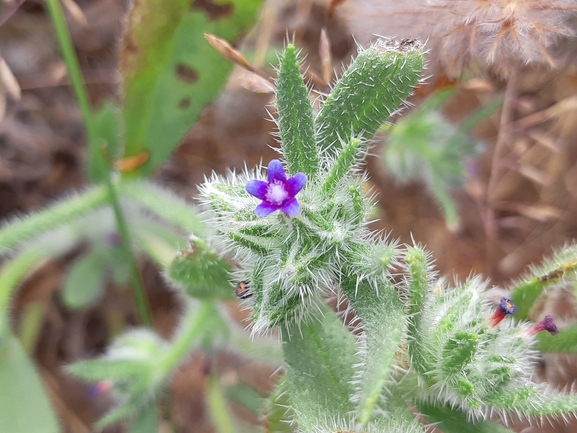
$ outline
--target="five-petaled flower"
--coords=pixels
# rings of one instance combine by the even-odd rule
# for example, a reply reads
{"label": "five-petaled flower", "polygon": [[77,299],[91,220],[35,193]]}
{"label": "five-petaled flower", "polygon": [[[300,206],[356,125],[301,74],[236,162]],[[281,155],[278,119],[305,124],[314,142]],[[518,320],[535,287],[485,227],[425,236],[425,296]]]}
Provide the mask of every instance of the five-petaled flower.
{"label": "five-petaled flower", "polygon": [[262,203],[257,206],[255,211],[257,216],[264,217],[275,211],[280,210],[289,216],[296,216],[300,211],[300,205],[295,197],[298,192],[303,188],[307,181],[307,176],[303,173],[297,173],[292,177],[287,179],[282,163],[275,159],[270,161],[268,168],[268,183],[260,180],[252,180],[247,183],[246,188],[248,193],[262,200]]}
{"label": "five-petaled flower", "polygon": [[489,321],[492,327],[496,327],[507,315],[511,315],[516,311],[516,307],[511,298],[506,297],[502,297],[500,301],[499,305],[495,312]]}

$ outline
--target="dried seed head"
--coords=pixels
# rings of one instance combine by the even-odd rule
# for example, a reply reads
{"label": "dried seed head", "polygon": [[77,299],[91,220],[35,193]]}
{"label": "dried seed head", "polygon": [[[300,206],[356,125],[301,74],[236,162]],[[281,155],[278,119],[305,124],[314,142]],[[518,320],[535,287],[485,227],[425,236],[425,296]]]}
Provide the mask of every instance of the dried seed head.
{"label": "dried seed head", "polygon": [[518,64],[539,63],[554,67],[555,63],[552,51],[556,43],[563,38],[576,36],[569,20],[577,10],[576,2],[565,0],[445,0],[431,2],[431,7],[442,13],[446,13],[446,19],[440,20],[442,27],[439,31],[442,41],[441,58],[450,71],[459,71],[469,62],[485,62],[494,66],[505,75]]}

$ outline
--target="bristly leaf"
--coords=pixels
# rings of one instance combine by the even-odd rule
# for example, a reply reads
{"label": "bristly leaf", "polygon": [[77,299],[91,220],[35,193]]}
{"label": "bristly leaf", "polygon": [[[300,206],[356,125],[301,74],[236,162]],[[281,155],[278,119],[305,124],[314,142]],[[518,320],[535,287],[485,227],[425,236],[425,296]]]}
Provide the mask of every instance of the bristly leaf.
{"label": "bristly leaf", "polygon": [[572,354],[577,354],[577,326],[573,325],[573,326],[560,330],[559,335],[552,335],[548,332],[540,333],[538,337],[539,342],[537,348],[542,352]]}
{"label": "bristly leaf", "polygon": [[322,187],[322,191],[329,197],[333,195],[339,183],[348,172],[349,174],[355,163],[361,159],[359,154],[363,141],[357,138],[352,138],[349,143],[347,143],[339,154],[337,159],[334,163],[329,174]]}
{"label": "bristly leaf", "polygon": [[424,250],[418,247],[412,247],[407,249],[405,257],[408,274],[407,286],[409,298],[409,309],[408,311],[410,319],[407,331],[409,338],[409,355],[413,365],[419,373],[423,373],[427,371],[427,363],[425,354],[423,354],[421,321],[429,288],[429,275],[427,255]]}
{"label": "bristly leaf", "polygon": [[414,40],[403,40],[399,42],[380,38],[374,45],[359,54],[332,90],[315,121],[315,126],[320,151],[334,158],[339,154],[344,144],[354,137],[369,141],[383,122],[398,109],[399,105],[403,103],[419,80],[424,64],[422,44]]}
{"label": "bristly leaf", "polygon": [[83,308],[93,303],[101,297],[105,288],[105,258],[100,251],[94,250],[78,259],[71,267],[66,278],[62,293],[62,299],[67,307],[73,309]]}
{"label": "bristly leaf", "polygon": [[300,71],[295,45],[289,44],[281,56],[280,67],[277,82],[277,96],[278,123],[283,152],[287,163],[289,174],[293,175],[298,172],[304,172],[310,179],[318,172],[319,154],[314,133],[312,108],[307,89]]}
{"label": "bristly leaf", "polygon": [[288,383],[285,375],[280,380],[272,393],[267,400],[265,412],[265,427],[267,432],[274,433],[292,433],[294,430],[291,425],[294,415],[292,410],[288,393]]}
{"label": "bristly leaf", "polygon": [[383,279],[377,283],[372,284],[368,281],[362,281],[358,278],[347,278],[343,284],[343,290],[362,322],[364,342],[365,346],[361,352],[363,357],[361,370],[357,377],[359,382],[357,396],[359,412],[359,420],[363,426],[370,421],[374,411],[383,392],[385,385],[390,378],[390,373],[403,333],[406,318],[401,301],[391,282]]}
{"label": "bristly leaf", "polygon": [[426,417],[431,424],[434,424],[445,433],[512,433],[514,432],[494,422],[488,421],[471,422],[467,420],[467,415],[459,410],[451,408],[447,406],[430,404],[419,404],[418,408],[422,414]]}
{"label": "bristly leaf", "polygon": [[311,431],[330,420],[344,420],[349,416],[353,407],[348,398],[354,393],[351,383],[354,373],[354,367],[358,362],[354,338],[333,311],[325,307],[320,315],[308,323],[300,325],[300,329],[292,329],[291,333],[284,325],[282,329],[283,349],[288,369],[287,377],[291,402],[299,427],[304,431]]}
{"label": "bristly leaf", "polygon": [[527,278],[512,289],[511,296],[516,306],[514,317],[519,320],[527,319],[530,311],[536,301],[546,288],[563,280],[569,279],[574,281],[577,276],[577,245],[572,244],[557,252],[552,258],[545,260],[544,264],[533,269]]}

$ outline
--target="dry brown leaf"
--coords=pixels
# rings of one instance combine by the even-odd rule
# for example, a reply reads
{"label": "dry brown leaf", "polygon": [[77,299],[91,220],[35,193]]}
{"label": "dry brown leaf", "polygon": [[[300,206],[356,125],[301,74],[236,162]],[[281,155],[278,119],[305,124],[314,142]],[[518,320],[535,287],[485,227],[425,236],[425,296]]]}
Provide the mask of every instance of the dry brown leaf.
{"label": "dry brown leaf", "polygon": [[333,71],[332,64],[332,58],[330,42],[325,28],[322,28],[321,31],[319,45],[319,53],[322,66],[322,75],[324,80],[326,84],[330,84],[332,80]]}
{"label": "dry brown leaf", "polygon": [[237,50],[233,47],[225,40],[216,36],[209,34],[205,33],[204,36],[208,42],[219,54],[233,63],[249,71],[254,72],[254,68],[252,66],[244,56]]}
{"label": "dry brown leaf", "polygon": [[256,74],[252,72],[242,69],[235,73],[235,78],[238,82],[240,86],[252,92],[257,93],[274,93],[275,87],[271,82]]}
{"label": "dry brown leaf", "polygon": [[20,100],[21,96],[21,90],[18,82],[12,72],[12,71],[1,55],[0,58],[0,82],[2,87],[5,91],[12,99],[16,100]]}

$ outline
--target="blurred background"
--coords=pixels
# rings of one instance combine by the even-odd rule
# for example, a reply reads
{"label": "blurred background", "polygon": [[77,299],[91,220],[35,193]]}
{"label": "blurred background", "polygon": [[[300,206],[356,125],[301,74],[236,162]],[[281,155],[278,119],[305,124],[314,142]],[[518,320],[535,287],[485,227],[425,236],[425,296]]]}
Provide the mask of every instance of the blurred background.
{"label": "blurred background", "polygon": [[[367,46],[376,35],[427,40],[427,67],[423,81],[401,114],[394,114],[373,143],[367,165],[378,204],[372,226],[405,243],[419,242],[431,250],[441,274],[462,280],[472,273],[484,275],[498,290],[505,289],[533,263],[577,237],[577,40],[575,35],[577,3],[570,1],[500,1],[266,0],[256,26],[234,44],[255,66],[273,78],[276,55],[288,38],[302,48],[307,77],[316,96],[325,93],[360,46]],[[10,1],[5,1],[0,16],[0,53],[3,59],[0,95],[0,218],[8,219],[34,212],[85,186],[87,150],[84,126],[43,0]],[[12,327],[34,359],[66,433],[92,432],[92,425],[112,404],[106,393],[93,396],[87,384],[67,376],[61,367],[74,361],[99,356],[121,331],[140,324],[132,295],[121,278],[106,278],[104,296],[88,308],[72,309],[63,303],[61,293],[72,263],[87,250],[82,243],[64,255],[42,263],[21,285],[12,303]],[[154,180],[193,204],[198,185],[208,175],[268,162],[276,156],[271,91],[245,69],[235,67],[223,92],[202,114],[170,160],[154,173]],[[204,403],[208,369],[218,369],[223,388],[236,390],[229,396],[234,413],[249,425],[263,427],[258,400],[272,391],[280,368],[273,362],[251,362],[228,351],[216,354],[192,353],[174,376],[169,390],[162,432],[215,432]],[[93,107],[119,100],[121,79],[117,64],[124,53],[122,39],[131,2],[118,0],[65,0],[66,17]],[[171,336],[183,308],[153,262],[141,257],[138,262],[152,314],[153,328],[166,338]],[[577,322],[573,287],[560,286],[550,292],[535,314],[554,314],[560,328]],[[545,355],[540,370],[541,378],[560,388],[573,383],[577,373],[576,357]],[[518,422],[516,431],[576,432],[577,426],[560,423],[536,429]],[[250,315],[232,299],[225,307],[240,323]],[[105,431],[124,432],[122,425]],[[245,397],[256,405],[239,404]]]}

